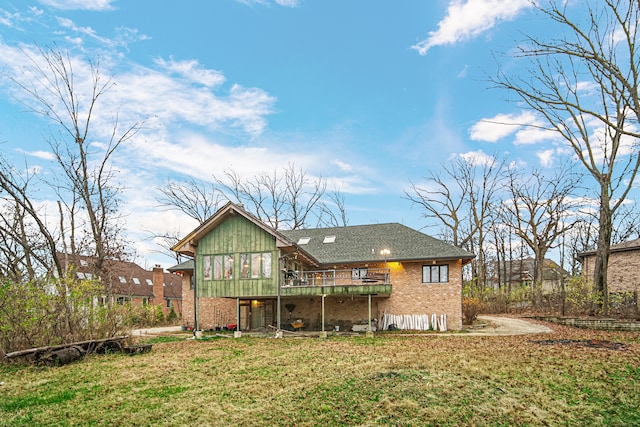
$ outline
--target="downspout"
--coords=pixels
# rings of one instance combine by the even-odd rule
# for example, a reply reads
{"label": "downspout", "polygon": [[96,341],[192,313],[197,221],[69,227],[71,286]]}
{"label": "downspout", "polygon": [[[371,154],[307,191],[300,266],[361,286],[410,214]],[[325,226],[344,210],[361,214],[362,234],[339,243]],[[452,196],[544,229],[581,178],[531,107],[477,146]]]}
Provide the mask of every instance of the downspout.
{"label": "downspout", "polygon": [[199,329],[199,310],[198,303],[199,301],[197,295],[197,274],[196,261],[196,257],[194,254],[193,261],[194,267],[192,281],[193,279],[194,302],[194,338],[196,334]]}

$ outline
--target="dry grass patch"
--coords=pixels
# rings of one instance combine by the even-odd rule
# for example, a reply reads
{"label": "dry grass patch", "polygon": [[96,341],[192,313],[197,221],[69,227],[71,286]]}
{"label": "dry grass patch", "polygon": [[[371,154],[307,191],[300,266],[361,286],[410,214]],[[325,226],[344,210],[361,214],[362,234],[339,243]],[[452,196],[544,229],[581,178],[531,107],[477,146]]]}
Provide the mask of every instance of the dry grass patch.
{"label": "dry grass patch", "polygon": [[[151,353],[132,356],[116,355],[92,356],[78,363],[56,368],[0,366],[0,425],[236,425],[240,426],[285,425],[486,425],[640,425],[640,339],[636,333],[594,333],[562,327],[553,334],[535,337],[405,336],[379,335],[374,338],[286,339],[250,338],[198,341],[156,342]],[[593,339],[624,343],[624,350],[541,344],[533,341],[538,338],[580,340]]]}

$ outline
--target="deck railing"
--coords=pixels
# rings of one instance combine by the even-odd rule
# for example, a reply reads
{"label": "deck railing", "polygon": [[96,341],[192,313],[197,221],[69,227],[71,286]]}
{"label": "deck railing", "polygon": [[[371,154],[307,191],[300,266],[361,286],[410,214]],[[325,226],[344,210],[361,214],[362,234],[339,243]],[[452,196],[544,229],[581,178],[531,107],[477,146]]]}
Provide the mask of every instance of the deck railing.
{"label": "deck railing", "polygon": [[351,286],[377,284],[390,284],[390,269],[386,268],[356,268],[347,270],[339,270],[335,269],[327,270],[290,271],[284,272],[283,287],[318,286]]}

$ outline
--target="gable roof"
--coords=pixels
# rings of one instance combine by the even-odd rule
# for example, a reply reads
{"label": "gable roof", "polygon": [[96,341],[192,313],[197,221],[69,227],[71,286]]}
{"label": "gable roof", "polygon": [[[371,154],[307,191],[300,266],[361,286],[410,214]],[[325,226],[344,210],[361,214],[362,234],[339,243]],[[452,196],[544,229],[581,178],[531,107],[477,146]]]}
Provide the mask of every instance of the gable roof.
{"label": "gable roof", "polygon": [[244,210],[243,206],[229,202],[217,211],[209,218],[171,248],[174,251],[191,257],[195,256],[197,246],[199,241],[222,222],[231,216],[239,215],[245,218],[275,237],[277,247],[288,247],[293,246],[292,242],[276,230],[264,223],[248,212]]}
{"label": "gable roof", "polygon": [[[378,224],[326,228],[304,229],[281,231],[284,235],[301,247],[323,264],[383,261],[385,257],[381,254],[381,250],[386,249],[390,252],[386,257],[387,261],[432,260],[456,259],[471,260],[476,255],[398,223]],[[327,236],[336,236],[332,243],[324,243]],[[301,238],[310,238],[307,244],[298,243]]]}

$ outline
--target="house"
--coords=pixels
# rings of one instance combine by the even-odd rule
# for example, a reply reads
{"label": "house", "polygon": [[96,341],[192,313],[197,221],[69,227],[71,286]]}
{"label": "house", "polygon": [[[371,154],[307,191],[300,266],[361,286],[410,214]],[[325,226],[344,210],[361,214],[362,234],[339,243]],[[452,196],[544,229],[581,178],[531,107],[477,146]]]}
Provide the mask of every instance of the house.
{"label": "house", "polygon": [[[533,284],[535,269],[535,259],[530,257],[506,261],[499,263],[495,262],[491,264],[487,281],[487,285],[495,289],[506,288],[510,285],[513,288],[521,286],[530,288]],[[569,273],[551,259],[545,259],[543,267],[542,290],[543,294],[550,294],[560,291],[563,278],[569,277]]]}
{"label": "house", "polygon": [[174,246],[173,250],[192,259],[168,269],[183,276],[183,325],[200,329],[236,327],[241,330],[257,330],[269,328],[320,330],[332,329],[373,328],[372,322],[387,329],[391,324],[405,329],[426,329],[445,326],[449,329],[462,329],[462,266],[474,259],[472,254],[398,223],[279,231],[265,224],[231,201]]}
{"label": "house", "polygon": [[[627,292],[638,292],[640,289],[640,277],[638,273],[640,270],[640,239],[633,240],[610,246],[610,254],[608,263],[607,278],[608,289],[610,293]],[[578,259],[582,265],[582,276],[592,281],[594,274],[595,260],[596,250],[578,253]]]}
{"label": "house", "polygon": [[[105,286],[106,293],[102,302],[110,301],[120,303],[130,303],[134,305],[161,305],[164,315],[168,314],[172,308],[179,318],[182,312],[182,277],[174,273],[166,272],[157,264],[152,270],[147,270],[132,262],[109,259],[105,261],[104,271],[108,272],[106,277],[101,278]],[[65,270],[71,271],[78,280],[91,280],[95,278],[94,258],[80,255],[73,256],[58,252],[57,256]]]}
{"label": "house", "polygon": [[392,324],[399,328],[414,329],[443,328],[462,329],[461,299],[462,266],[473,259],[474,255],[398,223],[278,231],[265,224],[231,201],[174,246],[173,250],[192,259],[169,269],[183,275],[183,324],[202,330],[240,325],[239,330],[256,330],[270,328],[320,330],[359,328],[369,330],[375,326],[387,328]]}

